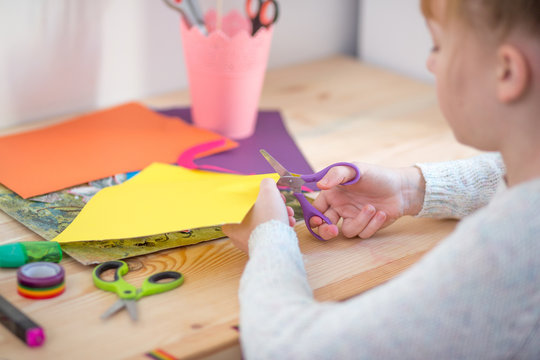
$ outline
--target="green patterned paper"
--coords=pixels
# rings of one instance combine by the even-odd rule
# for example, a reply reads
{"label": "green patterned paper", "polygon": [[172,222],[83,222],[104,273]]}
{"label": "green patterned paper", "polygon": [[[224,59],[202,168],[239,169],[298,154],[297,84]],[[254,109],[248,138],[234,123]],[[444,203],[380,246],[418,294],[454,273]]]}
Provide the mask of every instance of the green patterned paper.
{"label": "green patterned paper", "polygon": [[[87,265],[152,253],[162,250],[218,239],[224,237],[220,226],[209,227],[137,238],[99,241],[86,241],[67,243],[62,243],[62,250],[81,263]],[[51,240],[68,226],[75,218],[84,206],[89,197],[80,196],[81,191],[74,191],[82,187],[74,188],[53,193],[40,197],[40,201],[25,200],[0,184],[0,209],[25,226],[42,237],[46,240]],[[289,192],[284,192],[288,205],[294,208],[297,219],[302,219],[302,211],[294,196]]]}
{"label": "green patterned paper", "polygon": [[[76,260],[86,265],[151,253],[162,250],[217,239],[224,237],[219,226],[184,231],[130,239],[99,241],[87,241],[62,244],[62,249]],[[23,199],[0,184],[0,209],[46,240],[51,240],[68,226],[82,209],[85,203],[80,196],[74,195],[66,190],[53,193],[48,195],[52,202],[41,202]]]}

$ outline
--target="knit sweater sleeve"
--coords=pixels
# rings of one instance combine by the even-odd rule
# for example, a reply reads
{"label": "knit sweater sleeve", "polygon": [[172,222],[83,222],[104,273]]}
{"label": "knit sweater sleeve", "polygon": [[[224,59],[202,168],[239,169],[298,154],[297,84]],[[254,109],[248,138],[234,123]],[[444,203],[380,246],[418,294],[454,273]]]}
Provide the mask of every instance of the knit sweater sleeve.
{"label": "knit sweater sleeve", "polygon": [[432,163],[420,163],[415,165],[421,170],[426,182],[426,189],[423,207],[418,217],[446,218],[455,218],[459,219],[486,205],[494,195],[504,176],[505,172],[504,164],[499,153],[487,153],[469,159]]}
{"label": "knit sweater sleeve", "polygon": [[284,223],[273,221],[258,225],[249,239],[250,258],[243,273],[240,286],[240,332],[243,354],[246,359],[426,359],[449,358],[469,359],[486,358],[538,358],[540,354],[540,311],[537,305],[540,300],[540,289],[538,285],[540,242],[536,241],[540,228],[540,220],[536,215],[540,202],[540,181],[534,189],[526,189],[512,200],[493,203],[460,222],[455,232],[407,271],[396,278],[363,294],[342,302],[319,302],[314,299],[306,275],[295,232]]}

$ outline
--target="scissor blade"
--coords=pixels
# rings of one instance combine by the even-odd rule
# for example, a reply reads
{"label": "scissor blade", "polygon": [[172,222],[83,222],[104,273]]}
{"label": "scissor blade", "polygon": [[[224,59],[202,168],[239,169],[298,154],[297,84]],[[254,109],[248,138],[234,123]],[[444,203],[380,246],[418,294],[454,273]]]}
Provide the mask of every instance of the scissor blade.
{"label": "scissor blade", "polygon": [[292,174],[288,171],[276,160],[267,152],[263,149],[260,149],[260,153],[264,156],[267,161],[281,177],[286,176],[292,176]]}
{"label": "scissor blade", "polygon": [[305,183],[305,182],[302,178],[294,176],[288,176],[282,177],[278,180],[277,185],[279,186],[288,187],[294,193],[301,193],[302,189],[302,187]]}
{"label": "scissor blade", "polygon": [[137,321],[138,319],[136,304],[136,301],[134,300],[125,300],[125,303],[130,316],[133,321]]}
{"label": "scissor blade", "polygon": [[101,315],[101,319],[105,319],[109,317],[121,309],[126,305],[125,301],[122,299],[117,300],[112,306],[107,309],[106,312]]}
{"label": "scissor blade", "polygon": [[204,18],[203,13],[199,5],[199,2],[196,0],[190,0],[192,1],[188,1],[188,5],[189,5],[195,18],[196,18],[198,23],[204,24]]}

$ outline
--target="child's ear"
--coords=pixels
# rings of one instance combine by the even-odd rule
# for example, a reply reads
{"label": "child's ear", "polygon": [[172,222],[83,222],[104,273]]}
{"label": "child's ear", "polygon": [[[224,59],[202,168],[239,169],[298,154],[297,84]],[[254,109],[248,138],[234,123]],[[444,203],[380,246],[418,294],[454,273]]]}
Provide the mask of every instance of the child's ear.
{"label": "child's ear", "polygon": [[513,45],[504,44],[499,47],[497,55],[498,56],[497,67],[497,95],[500,102],[509,103],[518,100],[526,91],[529,85],[530,79],[530,70],[524,54]]}

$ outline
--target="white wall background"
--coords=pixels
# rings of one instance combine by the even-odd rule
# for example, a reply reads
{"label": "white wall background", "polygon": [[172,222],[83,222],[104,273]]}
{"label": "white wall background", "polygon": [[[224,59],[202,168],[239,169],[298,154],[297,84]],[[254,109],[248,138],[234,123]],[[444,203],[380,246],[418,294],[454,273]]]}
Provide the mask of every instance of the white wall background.
{"label": "white wall background", "polygon": [[[186,88],[187,80],[179,30],[178,15],[158,0],[0,0],[0,128],[70,113],[99,109],[135,99]],[[280,0],[280,20],[275,29],[269,64],[273,67],[308,61],[339,53],[351,55],[359,54],[363,60],[420,78],[430,79],[422,69],[429,46],[429,39],[418,9],[418,0]],[[244,0],[223,0],[226,10],[236,8],[243,12]],[[215,6],[216,0],[199,0],[204,10]]]}
{"label": "white wall background", "polygon": [[[76,111],[92,110],[147,96],[185,88],[187,83],[179,30],[179,15],[158,0],[0,0],[0,128]],[[303,0],[282,0],[280,4],[280,18],[275,30],[269,63],[270,67],[305,61],[339,53],[354,54],[356,46],[356,15],[358,4],[356,0],[321,1]],[[224,0],[224,8],[237,8],[243,13],[244,0]],[[199,0],[203,8],[215,7],[215,0]]]}
{"label": "white wall background", "polygon": [[425,66],[426,59],[432,46],[432,42],[423,17],[420,10],[419,0],[361,0],[359,8],[358,37],[357,51],[359,58],[368,63],[374,64],[413,77],[427,81],[433,81],[433,77],[427,70]]}

